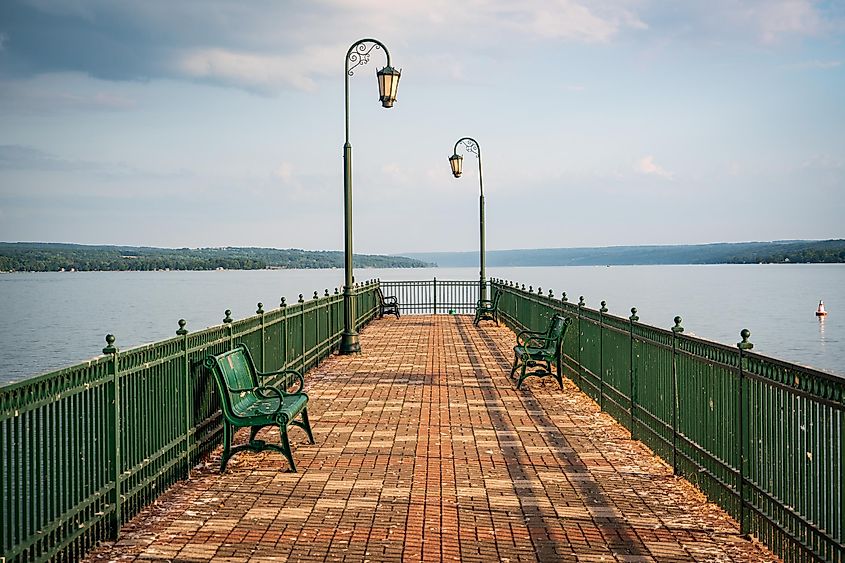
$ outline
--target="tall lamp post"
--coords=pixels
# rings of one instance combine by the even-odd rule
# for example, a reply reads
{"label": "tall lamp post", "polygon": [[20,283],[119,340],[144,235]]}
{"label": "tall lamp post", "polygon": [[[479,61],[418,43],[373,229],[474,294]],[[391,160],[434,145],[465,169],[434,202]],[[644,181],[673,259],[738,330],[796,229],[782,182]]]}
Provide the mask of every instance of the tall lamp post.
{"label": "tall lamp post", "polygon": [[356,326],[356,314],[353,296],[353,253],[352,230],[352,149],[349,139],[349,77],[354,74],[353,70],[358,66],[368,64],[373,49],[382,49],[386,55],[387,65],[376,73],[378,81],[380,100],[384,108],[392,108],[395,101],[401,71],[394,69],[390,64],[390,55],[384,44],[374,39],[368,38],[354,42],[346,54],[345,63],[345,142],[343,149],[344,175],[344,195],[345,277],[343,293],[344,313],[344,330],[342,334],[339,352],[343,354],[360,352],[360,342]]}
{"label": "tall lamp post", "polygon": [[478,160],[480,195],[479,205],[480,207],[480,280],[479,278],[480,299],[487,300],[487,293],[485,263],[485,212],[482,173],[481,153],[480,147],[477,141],[468,137],[463,137],[456,142],[452,155],[449,160],[452,171],[455,178],[459,178],[462,173],[462,165],[463,157],[457,154],[458,147],[463,143],[464,150],[469,153],[475,154]]}

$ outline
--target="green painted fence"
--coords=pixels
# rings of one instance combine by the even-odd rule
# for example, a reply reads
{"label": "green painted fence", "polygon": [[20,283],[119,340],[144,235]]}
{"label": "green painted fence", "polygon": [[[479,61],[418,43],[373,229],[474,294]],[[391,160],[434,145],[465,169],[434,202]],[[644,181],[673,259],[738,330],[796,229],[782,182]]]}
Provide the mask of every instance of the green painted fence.
{"label": "green painted fence", "polygon": [[682,334],[681,318],[676,316],[674,328],[666,330],[640,324],[634,308],[629,319],[609,315],[603,302],[598,310],[586,308],[582,298],[578,304],[536,292],[514,283],[494,279],[492,288],[504,291],[500,303],[501,318],[515,330],[545,328],[552,313],[561,312],[575,321],[564,342],[565,370],[573,382],[647,446],[740,522],[742,532],[754,535],[787,561],[845,561],[845,378],[752,353],[748,331],[742,331],[742,341],[734,348]]}
{"label": "green painted fence", "polygon": [[[222,325],[190,333],[182,320],[175,338],[119,352],[110,336],[103,355],[87,362],[0,388],[0,557],[10,561],[77,560],[99,541],[116,537],[120,527],[175,482],[189,476],[190,468],[220,442],[222,428],[219,407],[209,374],[201,367],[206,354],[222,352],[241,342],[247,344],[264,371],[287,367],[309,370],[337,348],[343,328],[343,295],[326,293],[288,306],[284,303],[266,313],[260,303],[255,316],[233,321],[228,310]],[[377,314],[376,282],[369,282],[354,289],[359,329]]]}

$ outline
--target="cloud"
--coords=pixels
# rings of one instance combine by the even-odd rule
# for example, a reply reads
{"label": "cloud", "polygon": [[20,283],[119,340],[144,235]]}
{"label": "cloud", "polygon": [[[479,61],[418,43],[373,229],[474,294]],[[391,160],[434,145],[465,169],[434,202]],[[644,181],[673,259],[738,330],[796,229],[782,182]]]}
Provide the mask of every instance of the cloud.
{"label": "cloud", "polygon": [[811,70],[815,69],[820,70],[827,70],[837,68],[843,66],[843,61],[839,60],[812,60],[788,65],[785,68],[797,69],[802,70],[807,69]]}
{"label": "cloud", "polygon": [[9,38],[7,33],[1,32],[0,33],[0,52],[4,51],[6,44],[7,43]]}
{"label": "cloud", "polygon": [[173,65],[175,73],[187,78],[203,80],[265,94],[271,94],[283,89],[292,89],[310,92],[315,90],[315,76],[328,74],[333,64],[340,49],[308,48],[301,53],[285,56],[256,54],[222,49],[199,49],[186,52],[177,57]]}
{"label": "cloud", "polygon": [[133,110],[139,105],[135,98],[123,92],[131,90],[109,81],[94,81],[75,73],[60,73],[58,74],[46,74],[27,79],[8,80],[0,80],[0,109],[15,114],[26,113],[53,114],[71,111],[119,112]]}
{"label": "cloud", "polygon": [[633,168],[638,172],[647,175],[655,175],[670,180],[674,179],[674,174],[654,162],[654,158],[652,155],[648,155],[641,158]]}
{"label": "cloud", "polygon": [[20,145],[0,145],[0,170],[30,170],[53,171],[66,171],[91,169],[93,165],[89,163],[64,159],[32,147]]}
{"label": "cloud", "polygon": [[455,49],[493,49],[505,55],[511,49],[500,40],[506,35],[514,42],[529,41],[597,43],[610,41],[624,29],[643,29],[647,27],[631,7],[638,0],[530,0],[516,4],[508,0],[479,0],[468,5],[456,5],[446,0],[398,3],[385,10],[382,0],[327,0],[311,3],[265,3],[260,5],[219,0],[187,0],[178,3],[162,0],[122,3],[105,0],[5,0],[0,3],[0,22],[7,22],[10,40],[2,42],[10,62],[6,69],[21,77],[54,72],[80,72],[96,78],[114,81],[164,79],[200,81],[271,95],[287,89],[313,91],[319,78],[335,72],[350,39],[374,29],[387,30],[402,42],[434,45],[425,55],[454,59]]}
{"label": "cloud", "polygon": [[766,0],[766,3],[760,3],[749,10],[749,18],[758,23],[760,36],[764,43],[771,43],[775,42],[785,35],[811,36],[819,34],[823,27],[822,20],[812,0]]}
{"label": "cloud", "polygon": [[830,3],[813,0],[709,0],[705,2],[652,3],[643,5],[640,16],[650,24],[650,37],[670,44],[680,40],[709,45],[754,43],[769,46],[784,43],[791,39],[815,38],[835,36],[845,30],[845,11],[831,7]]}

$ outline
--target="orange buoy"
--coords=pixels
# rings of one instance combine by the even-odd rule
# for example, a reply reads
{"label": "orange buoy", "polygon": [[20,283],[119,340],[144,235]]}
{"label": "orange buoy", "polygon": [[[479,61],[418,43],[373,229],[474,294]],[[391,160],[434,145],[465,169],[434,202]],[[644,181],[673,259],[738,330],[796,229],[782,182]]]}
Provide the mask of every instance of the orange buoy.
{"label": "orange buoy", "polygon": [[824,306],[823,301],[820,300],[816,313],[815,312],[816,316],[821,317],[825,316],[828,314],[825,309]]}

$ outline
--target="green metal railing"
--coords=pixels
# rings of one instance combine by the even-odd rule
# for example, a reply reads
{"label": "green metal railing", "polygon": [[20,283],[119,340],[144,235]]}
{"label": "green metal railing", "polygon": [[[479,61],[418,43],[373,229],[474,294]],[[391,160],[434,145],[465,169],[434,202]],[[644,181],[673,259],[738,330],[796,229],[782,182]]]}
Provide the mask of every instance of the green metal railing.
{"label": "green metal railing", "polygon": [[787,561],[845,561],[845,378],[752,353],[748,331],[743,330],[736,348],[684,335],[680,317],[675,317],[675,326],[668,331],[639,323],[635,308],[628,319],[609,315],[603,301],[599,310],[586,308],[582,297],[578,304],[532,291],[508,281],[494,280],[492,289],[504,291],[500,303],[500,316],[514,330],[545,328],[551,315],[559,311],[575,321],[564,342],[565,366],[568,376],[606,411],[631,431],[632,437],[643,442],[738,521],[743,534],[753,534]]}
{"label": "green metal railing", "polygon": [[[111,334],[100,358],[0,388],[0,558],[8,561],[77,560],[99,541],[116,537],[121,526],[178,480],[188,477],[191,467],[219,443],[222,429],[219,406],[209,374],[201,367],[205,355],[220,353],[242,342],[248,345],[263,371],[287,367],[309,370],[337,348],[343,328],[343,296],[326,294],[286,305],[265,312],[260,303],[256,315],[233,321],[228,310],[222,325],[188,333],[182,320],[175,338],[119,352]],[[378,313],[375,281],[354,288],[359,329]]]}
{"label": "green metal railing", "polygon": [[396,297],[400,308],[400,314],[404,315],[455,314],[470,314],[475,312],[475,307],[479,298],[480,286],[479,281],[453,280],[434,280],[414,281],[379,281],[385,295],[392,295]]}

